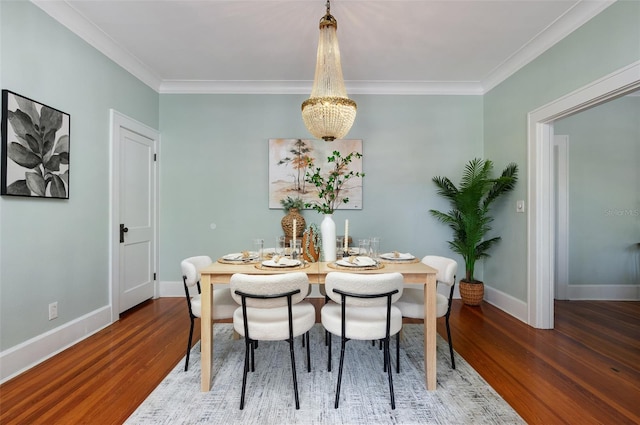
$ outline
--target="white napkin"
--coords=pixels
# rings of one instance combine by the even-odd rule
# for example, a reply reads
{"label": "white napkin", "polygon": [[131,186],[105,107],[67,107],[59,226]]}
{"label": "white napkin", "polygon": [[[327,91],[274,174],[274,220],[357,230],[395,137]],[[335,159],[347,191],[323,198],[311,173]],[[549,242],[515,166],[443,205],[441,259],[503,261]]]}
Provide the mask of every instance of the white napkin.
{"label": "white napkin", "polygon": [[343,259],[342,261],[354,266],[372,266],[376,265],[376,261],[373,259],[369,257],[363,256],[353,256]]}
{"label": "white napkin", "polygon": [[282,257],[278,259],[277,263],[278,265],[289,266],[294,266],[299,264],[300,263],[299,260],[289,259],[291,258],[286,257]]}
{"label": "white napkin", "polygon": [[287,257],[283,256],[278,256],[276,255],[269,261],[267,263],[271,262],[273,264],[279,266],[295,266],[300,264],[300,260],[291,259]]}
{"label": "white napkin", "polygon": [[381,258],[393,260],[408,260],[416,258],[410,253],[389,252],[391,253],[386,253],[381,255]]}
{"label": "white napkin", "polygon": [[222,258],[229,261],[237,261],[248,260],[253,259],[257,257],[257,254],[255,252],[251,252],[245,251],[246,252],[228,254],[223,256]]}

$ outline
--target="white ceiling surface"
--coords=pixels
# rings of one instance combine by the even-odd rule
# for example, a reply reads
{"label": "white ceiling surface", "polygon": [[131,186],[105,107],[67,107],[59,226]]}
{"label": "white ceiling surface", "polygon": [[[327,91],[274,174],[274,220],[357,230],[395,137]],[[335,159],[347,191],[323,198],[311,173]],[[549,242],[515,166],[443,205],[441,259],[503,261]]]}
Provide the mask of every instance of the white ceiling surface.
{"label": "white ceiling surface", "polygon": [[[309,93],[313,80],[319,31],[318,24],[325,11],[325,0],[142,0],[31,0],[39,7],[159,93]],[[611,4],[611,0],[335,0],[331,4],[331,12],[338,21],[338,34],[344,75],[349,93],[409,94],[482,94],[492,88]]]}

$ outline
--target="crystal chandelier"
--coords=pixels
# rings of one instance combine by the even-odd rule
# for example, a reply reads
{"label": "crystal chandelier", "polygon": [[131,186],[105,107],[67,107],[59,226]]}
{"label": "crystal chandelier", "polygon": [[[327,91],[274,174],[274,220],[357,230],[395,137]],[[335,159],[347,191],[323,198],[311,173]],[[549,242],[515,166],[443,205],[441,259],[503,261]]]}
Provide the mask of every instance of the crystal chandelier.
{"label": "crystal chandelier", "polygon": [[330,13],[330,2],[327,0],[326,7],[326,15],[322,17],[319,24],[320,32],[317,55],[317,60],[314,81],[310,97],[302,103],[302,116],[305,125],[313,136],[329,141],[344,138],[352,126],[355,119],[357,106],[355,102],[347,97],[342,71],[337,35],[337,21]]}

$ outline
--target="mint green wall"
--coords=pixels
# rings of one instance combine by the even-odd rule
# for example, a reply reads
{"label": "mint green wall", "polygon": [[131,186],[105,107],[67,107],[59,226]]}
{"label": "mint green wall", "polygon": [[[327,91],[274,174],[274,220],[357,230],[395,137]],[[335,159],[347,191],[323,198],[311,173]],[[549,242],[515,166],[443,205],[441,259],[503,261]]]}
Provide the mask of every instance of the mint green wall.
{"label": "mint green wall", "polygon": [[513,214],[516,199],[527,199],[527,114],[549,102],[640,59],[640,2],[618,1],[484,96],[484,155],[500,164],[513,160],[521,166],[521,178],[517,188],[504,202],[505,208],[497,210],[494,230],[504,238],[485,263],[485,283],[518,299],[527,301],[527,229],[526,214]]}
{"label": "mint green wall", "polygon": [[[0,1],[0,31],[1,87],[41,102],[71,114],[70,169],[70,200],[34,199],[2,196],[0,202],[0,350],[6,349],[109,304],[108,262],[109,172],[109,108],[113,108],[154,128],[158,128],[158,94],[98,52],[29,2]],[[59,318],[48,322],[48,303],[59,302]]]}
{"label": "mint green wall", "polygon": [[[161,131],[160,184],[160,281],[179,281],[178,261],[187,255],[205,253],[215,257],[231,250],[246,248],[255,236],[271,240],[280,230],[282,211],[267,209],[267,139],[274,137],[309,137],[300,117],[300,105],[306,95],[158,95],[27,1],[0,1],[0,85],[71,114],[71,197],[68,201],[0,197],[0,350],[4,350],[109,304],[108,259],[109,107]],[[359,107],[356,122],[348,137],[364,139],[364,209],[336,212],[338,227],[349,217],[352,236],[382,236],[382,249],[451,255],[446,244],[451,232],[428,215],[429,208],[446,209],[446,203],[437,197],[430,177],[444,174],[458,181],[463,163],[476,156],[491,158],[499,170],[512,160],[521,166],[521,179],[515,192],[497,203],[495,232],[504,238],[485,265],[484,280],[493,287],[526,301],[526,214],[515,214],[515,199],[526,199],[527,182],[526,113],[640,58],[640,2],[618,2],[484,96],[353,96]],[[47,304],[59,301],[60,319],[47,321]],[[320,222],[320,217],[311,211],[303,212],[308,222]]]}
{"label": "mint green wall", "polygon": [[[300,105],[307,96],[289,95],[162,95],[160,102],[160,118],[162,138],[161,160],[160,275],[162,280],[176,281],[180,279],[179,262],[187,256],[205,254],[215,258],[232,250],[249,249],[254,237],[266,238],[268,246],[281,231],[282,209],[268,209],[268,138],[311,138],[301,122]],[[340,233],[343,229],[344,220],[349,219],[350,234],[354,237],[381,236],[381,249],[410,251],[419,256],[429,253],[451,255],[446,242],[450,237],[449,229],[428,215],[429,208],[446,209],[448,205],[437,197],[431,177],[443,174],[459,180],[462,165],[470,158],[482,155],[482,98],[478,96],[352,96],[358,104],[358,117],[348,137],[363,140],[363,167],[365,174],[362,210],[339,210],[333,215]],[[304,210],[306,222],[319,223],[323,217],[311,210]]]}
{"label": "mint green wall", "polygon": [[569,285],[640,285],[640,250],[637,245],[640,241],[640,96],[626,96],[557,121],[554,125],[555,134],[569,135]]}

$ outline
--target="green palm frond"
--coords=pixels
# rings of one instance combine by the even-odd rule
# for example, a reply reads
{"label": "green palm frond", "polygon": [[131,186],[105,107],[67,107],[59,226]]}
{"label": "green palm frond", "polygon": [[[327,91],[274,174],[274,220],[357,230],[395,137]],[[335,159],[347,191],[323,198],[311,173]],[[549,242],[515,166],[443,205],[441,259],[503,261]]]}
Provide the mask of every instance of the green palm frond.
{"label": "green palm frond", "polygon": [[435,210],[430,210],[431,215],[448,226],[453,230],[453,240],[448,243],[452,250],[462,256],[465,262],[466,280],[475,280],[474,275],[475,262],[479,259],[489,256],[488,252],[501,238],[483,239],[491,230],[491,225],[493,218],[489,213],[491,204],[500,196],[514,189],[517,179],[518,169],[517,164],[511,163],[506,167],[498,178],[492,178],[493,165],[492,161],[475,158],[465,165],[460,183],[457,187],[448,177],[435,176],[432,180],[438,188],[437,193],[449,201],[452,209],[446,213]]}

